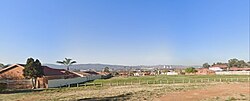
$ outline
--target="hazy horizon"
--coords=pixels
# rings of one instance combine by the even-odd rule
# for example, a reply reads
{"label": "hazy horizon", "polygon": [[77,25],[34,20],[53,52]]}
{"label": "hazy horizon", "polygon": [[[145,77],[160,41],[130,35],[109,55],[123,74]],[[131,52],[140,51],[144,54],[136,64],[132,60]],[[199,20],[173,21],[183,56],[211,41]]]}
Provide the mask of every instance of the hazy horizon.
{"label": "hazy horizon", "polygon": [[0,31],[1,35],[0,44],[0,63],[8,64],[19,63],[25,63],[26,59],[30,57],[37,58],[43,63],[56,64],[56,61],[62,60],[66,57],[71,58],[81,64],[96,63],[130,65],[157,65],[162,64],[185,65],[201,65],[206,62],[211,64],[215,62],[226,62],[230,59],[235,58],[242,60],[249,61],[249,0],[156,0],[135,0],[107,0],[76,0],[72,1],[62,0],[35,0],[37,1],[28,0],[24,2],[17,0],[1,0],[0,3]]}

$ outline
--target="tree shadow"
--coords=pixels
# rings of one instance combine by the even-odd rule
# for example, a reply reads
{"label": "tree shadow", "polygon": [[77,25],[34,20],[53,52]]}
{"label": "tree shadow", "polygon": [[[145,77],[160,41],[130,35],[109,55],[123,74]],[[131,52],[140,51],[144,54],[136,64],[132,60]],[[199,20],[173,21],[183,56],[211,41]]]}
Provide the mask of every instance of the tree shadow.
{"label": "tree shadow", "polygon": [[76,101],[122,101],[129,100],[132,95],[132,93],[129,93],[125,94],[119,95],[117,96],[105,97],[101,97],[89,98],[79,99]]}

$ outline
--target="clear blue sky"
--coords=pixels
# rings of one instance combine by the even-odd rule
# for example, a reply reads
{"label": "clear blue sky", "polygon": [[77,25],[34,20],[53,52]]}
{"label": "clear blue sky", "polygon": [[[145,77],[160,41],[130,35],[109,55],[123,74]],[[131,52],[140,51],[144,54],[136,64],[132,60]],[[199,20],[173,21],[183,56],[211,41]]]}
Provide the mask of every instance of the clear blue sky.
{"label": "clear blue sky", "polygon": [[136,65],[171,64],[194,65],[200,65],[206,62],[212,63],[217,61],[224,62],[231,58],[235,58],[249,60],[249,0],[0,0],[0,62],[5,64],[16,63],[24,63],[28,57],[38,58],[43,63],[55,63],[55,61],[64,59],[64,57],[72,58],[79,63],[102,63],[113,64]]}

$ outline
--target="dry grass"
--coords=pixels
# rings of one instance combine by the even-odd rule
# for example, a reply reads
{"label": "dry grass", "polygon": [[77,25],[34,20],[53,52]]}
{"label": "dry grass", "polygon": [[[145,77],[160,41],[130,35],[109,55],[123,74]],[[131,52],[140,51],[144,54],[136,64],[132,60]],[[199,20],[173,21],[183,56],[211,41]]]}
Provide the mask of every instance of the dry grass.
{"label": "dry grass", "polygon": [[111,87],[107,86],[101,87],[80,87],[56,89],[50,89],[42,91],[36,92],[20,93],[6,94],[2,94],[0,95],[0,99],[4,100],[5,101],[35,101],[33,100],[40,101],[62,101],[91,100],[106,100],[104,101],[111,100],[118,100],[139,101],[150,101],[154,99],[152,98],[159,97],[167,92],[179,91],[200,88],[211,85],[215,85],[213,84],[171,84],[173,85],[165,84],[156,84],[154,85],[135,85],[129,86],[131,85],[125,86],[115,86]]}

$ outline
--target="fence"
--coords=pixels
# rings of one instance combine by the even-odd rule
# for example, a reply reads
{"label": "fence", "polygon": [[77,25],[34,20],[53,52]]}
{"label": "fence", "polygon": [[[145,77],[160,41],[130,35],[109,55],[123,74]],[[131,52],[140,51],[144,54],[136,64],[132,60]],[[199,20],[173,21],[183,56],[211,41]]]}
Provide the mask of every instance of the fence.
{"label": "fence", "polygon": [[101,77],[101,75],[92,75],[90,76],[82,77],[67,79],[60,79],[48,80],[48,87],[50,88],[57,87],[66,86],[70,86],[72,84],[76,84],[85,82],[97,79],[100,79]]}
{"label": "fence", "polygon": [[219,72],[215,72],[217,76],[218,75],[250,75],[250,71],[221,71]]}
{"label": "fence", "polygon": [[21,89],[32,88],[32,84],[31,80],[1,80],[0,82],[1,84],[5,84],[7,89]]}
{"label": "fence", "polygon": [[126,81],[120,82],[122,81],[118,82],[119,81],[115,82],[108,82],[102,83],[104,82],[98,83],[91,83],[81,84],[78,86],[117,86],[134,85],[141,85],[158,84],[176,84],[180,83],[178,84],[185,83],[204,83],[221,82],[250,82],[250,78],[213,78],[215,79],[207,78],[203,78],[201,79],[184,79],[180,80],[182,79],[176,80],[157,80],[159,81],[148,80],[140,81],[142,80],[134,81]]}

